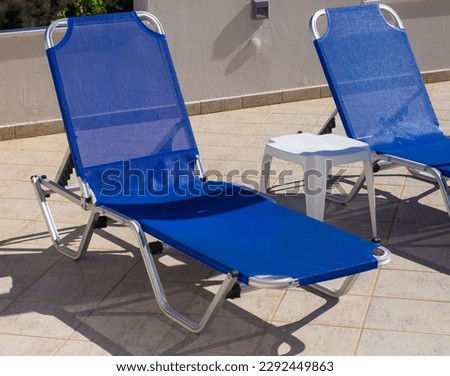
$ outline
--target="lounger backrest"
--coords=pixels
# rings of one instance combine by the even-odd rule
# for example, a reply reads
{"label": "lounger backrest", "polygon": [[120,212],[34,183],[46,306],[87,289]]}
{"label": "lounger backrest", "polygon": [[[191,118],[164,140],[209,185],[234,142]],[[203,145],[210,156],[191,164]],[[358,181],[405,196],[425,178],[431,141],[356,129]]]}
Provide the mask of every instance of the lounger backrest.
{"label": "lounger backrest", "polygon": [[439,125],[417,65],[405,31],[388,23],[378,5],[366,5],[363,6],[330,8],[326,10],[328,24],[326,32],[314,42],[337,107],[348,136],[368,143],[376,150],[386,145],[412,145],[419,143],[440,133]]}
{"label": "lounger backrest", "polygon": [[123,13],[106,15],[69,18],[68,28],[62,40],[47,51],[56,90],[77,173],[88,181],[98,179],[99,171],[111,168],[119,168],[124,161],[132,161],[149,169],[164,169],[177,162],[192,167],[192,162],[197,158],[198,152],[171,59],[165,36],[152,31],[144,25],[135,13]]}

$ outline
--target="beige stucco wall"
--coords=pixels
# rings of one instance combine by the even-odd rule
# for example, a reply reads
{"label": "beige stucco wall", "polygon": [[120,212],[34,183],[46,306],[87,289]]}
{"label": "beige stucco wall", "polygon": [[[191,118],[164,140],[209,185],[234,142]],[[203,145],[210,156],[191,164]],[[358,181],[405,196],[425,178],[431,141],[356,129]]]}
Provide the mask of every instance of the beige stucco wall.
{"label": "beige stucco wall", "polygon": [[35,122],[58,118],[59,113],[44,50],[43,37],[43,31],[25,34],[0,35],[0,126],[4,125]]}
{"label": "beige stucco wall", "polygon": [[[299,88],[317,85],[321,85],[325,83],[309,34],[308,21],[314,12],[325,7],[355,4],[359,4],[361,0],[270,0],[270,18],[265,20],[252,20],[251,15],[251,0],[192,0],[136,0],[135,7],[154,13],[164,25],[170,44],[174,60],[187,101],[195,101],[246,94]],[[450,33],[450,0],[407,1],[387,1],[391,7],[397,10],[404,21],[422,71],[450,69],[450,45],[447,37]],[[261,48],[255,51],[249,44],[252,38],[261,40]]]}
{"label": "beige stucco wall", "polygon": [[[135,6],[153,13],[159,18],[164,25],[180,80],[187,101],[204,100],[302,87],[325,83],[322,79],[308,32],[308,21],[314,11],[327,6],[341,5],[347,3],[357,4],[359,1],[325,0],[270,0],[270,19],[256,20],[251,18],[252,8],[251,0],[197,0],[193,1],[177,0],[135,0]],[[253,49],[250,42],[254,37],[261,41],[260,50]]]}
{"label": "beige stucco wall", "polygon": [[[148,10],[160,19],[166,31],[186,102],[200,102],[225,98],[319,86],[325,84],[308,31],[308,19],[318,9],[331,6],[358,4],[360,0],[270,0],[270,19],[254,21],[251,17],[251,0],[135,0],[135,10]],[[43,129],[53,126],[53,120],[60,118],[44,50],[43,30],[31,33],[0,34],[0,132],[5,133],[5,126],[40,123]],[[450,71],[450,45],[447,40],[450,33],[450,0],[428,0],[404,1],[387,1],[400,15],[403,19],[420,67],[422,71]],[[250,44],[254,37],[262,43],[259,50]]]}

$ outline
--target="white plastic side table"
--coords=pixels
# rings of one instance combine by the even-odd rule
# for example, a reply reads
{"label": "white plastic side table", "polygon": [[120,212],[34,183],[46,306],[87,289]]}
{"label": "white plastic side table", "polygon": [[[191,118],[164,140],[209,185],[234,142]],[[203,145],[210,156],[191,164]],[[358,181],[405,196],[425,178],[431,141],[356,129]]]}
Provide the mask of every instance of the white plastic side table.
{"label": "white plastic side table", "polygon": [[267,192],[270,173],[270,168],[273,157],[298,164],[303,168],[304,176],[315,177],[316,183],[314,189],[309,189],[310,181],[305,182],[306,187],[305,194],[307,215],[323,222],[326,194],[327,175],[332,166],[362,161],[364,165],[364,171],[368,193],[369,208],[373,235],[373,239],[378,239],[376,220],[376,209],[372,166],[369,146],[365,143],[349,138],[332,134],[319,135],[303,133],[271,138],[266,146],[262,163],[261,188],[263,192]]}

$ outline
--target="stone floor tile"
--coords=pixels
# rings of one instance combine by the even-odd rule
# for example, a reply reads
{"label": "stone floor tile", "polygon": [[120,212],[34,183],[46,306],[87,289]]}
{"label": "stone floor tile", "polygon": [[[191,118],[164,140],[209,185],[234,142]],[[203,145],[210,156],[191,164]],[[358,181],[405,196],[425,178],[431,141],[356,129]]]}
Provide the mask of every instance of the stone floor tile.
{"label": "stone floor tile", "polygon": [[403,168],[397,168],[395,169],[383,170],[379,172],[374,174],[375,188],[383,189],[384,188],[379,186],[384,185],[389,185],[389,186],[393,185],[398,187],[400,186],[404,186],[407,178],[405,174],[406,170]]}
{"label": "stone floor tile", "polygon": [[51,304],[66,305],[72,306],[78,310],[87,310],[97,306],[100,301],[105,297],[120,280],[121,276],[109,273],[102,273],[100,272],[96,275],[74,272],[59,273],[48,272],[34,284],[25,292],[21,295],[21,299],[34,301]]}
{"label": "stone floor tile", "polygon": [[317,294],[300,291],[287,291],[285,296],[282,301],[273,318],[273,322],[287,322],[285,323],[299,322],[328,325],[351,327],[360,328],[363,324],[366,311],[367,312],[369,301],[368,297],[356,295],[347,295],[339,299],[329,298],[323,298]]}
{"label": "stone floor tile", "polygon": [[11,150],[5,150],[0,147],[0,159],[3,164],[24,165],[48,165],[49,161],[57,159],[61,160],[62,156],[61,153],[57,152],[41,151],[31,150],[15,149],[14,153],[11,152]]}
{"label": "stone floor tile", "polygon": [[450,134],[450,120],[444,120],[440,122],[440,126],[442,130],[445,134]]}
{"label": "stone floor tile", "polygon": [[[433,186],[429,184],[425,186],[419,185],[414,185],[408,181],[403,190],[401,196],[402,201],[409,203],[412,203],[425,206],[442,206],[442,208],[445,204],[443,200],[442,194],[440,190]],[[415,181],[415,179],[411,179],[411,182]]]}
{"label": "stone floor tile", "polygon": [[274,111],[274,113],[287,114],[321,115],[327,110],[328,106],[331,101],[330,98],[322,98],[324,99],[319,99],[312,101],[304,101],[285,103],[282,105],[277,107]]}
{"label": "stone floor tile", "polygon": [[437,273],[425,271],[415,271],[393,270],[385,269],[380,271],[376,287],[374,291],[374,296],[427,300],[446,302],[450,303],[450,276],[446,274]]}
{"label": "stone floor tile", "polygon": [[[0,163],[0,180],[7,180],[18,181],[20,180],[25,181],[29,181],[30,177],[33,173],[35,167],[31,165],[22,165],[6,164]],[[44,173],[43,169],[41,169],[40,174]],[[36,171],[36,173],[40,171]]]}
{"label": "stone floor tile", "polygon": [[223,146],[228,147],[241,147],[247,142],[252,140],[253,136],[247,135],[239,135],[223,133],[206,133],[200,132],[196,137],[197,144],[198,144],[200,149],[202,149],[206,146],[212,146],[216,148],[219,148]]}
{"label": "stone floor tile", "polygon": [[299,124],[312,126],[316,124],[319,116],[315,114],[306,114],[284,113],[273,113],[265,120],[265,124],[293,125],[299,125]]}
{"label": "stone floor tile", "polygon": [[449,108],[443,109],[438,109],[440,108],[436,109],[435,110],[436,114],[438,118],[439,119],[446,120],[450,120],[450,110],[447,109]]}
{"label": "stone floor tile", "polygon": [[264,122],[270,115],[270,113],[264,112],[260,112],[249,109],[241,109],[237,110],[222,112],[220,116],[215,119],[215,123],[245,123],[243,124],[249,123],[260,124]]}
{"label": "stone floor tile", "polygon": [[111,341],[96,342],[92,342],[88,340],[68,340],[56,351],[55,356],[106,356],[110,355],[117,356],[144,356],[155,355],[156,351],[151,344],[148,346],[119,345]]}
{"label": "stone floor tile", "polygon": [[211,123],[206,127],[202,131],[202,133],[214,133],[238,135],[247,136],[256,134],[260,134],[259,130],[261,127],[261,123],[244,122],[244,123],[239,122],[225,121],[219,121],[215,120],[217,121]]}
{"label": "stone floor tile", "polygon": [[[77,327],[81,325],[81,320],[85,317],[86,312],[74,313],[62,306],[53,304],[25,301],[16,301],[0,313],[0,334],[11,334],[27,336],[36,336],[57,339],[66,339],[70,337]],[[26,337],[23,341],[26,342]]]}
{"label": "stone floor tile", "polygon": [[98,308],[93,312],[77,330],[71,338],[75,340],[88,340],[103,347],[103,343],[124,347],[131,346],[144,347],[153,352],[158,348],[160,343],[167,335],[174,324],[161,314],[155,314],[148,312],[123,310],[119,308],[108,309]]}
{"label": "stone floor tile", "polygon": [[216,146],[202,145],[204,146],[200,146],[200,150],[201,154],[204,158],[228,161],[237,152],[238,148],[233,146],[222,146],[218,147]]}
{"label": "stone floor tile", "polygon": [[[378,229],[384,243],[393,253],[391,263],[377,270],[362,274],[349,294],[337,300],[302,290],[258,290],[246,293],[239,299],[226,301],[209,328],[198,336],[189,333],[165,317],[155,303],[149,280],[133,235],[127,228],[110,223],[107,229],[96,231],[89,252],[78,262],[65,259],[52,246],[29,180],[30,175],[43,173],[53,178],[67,145],[65,134],[52,135],[0,142],[0,181],[3,185],[0,189],[0,354],[9,355],[212,355],[448,355],[450,334],[448,289],[450,270],[450,240],[449,221],[439,193],[429,184],[410,177],[404,168],[381,170],[375,177]],[[230,171],[239,170],[231,180],[258,188],[263,150],[270,137],[303,132],[317,133],[334,109],[332,98],[274,105],[190,117],[203,158],[203,164],[211,179],[227,179]],[[210,268],[166,246],[165,253],[155,258],[170,303],[194,319],[200,318],[223,276]],[[354,200],[344,206],[326,202],[325,222],[367,238],[371,236],[365,188]],[[272,167],[282,172],[293,171],[292,176],[281,181],[279,176],[272,176],[273,198],[281,204],[303,213],[305,209],[301,170],[285,161],[275,161]],[[73,247],[77,246],[89,213],[55,195],[49,200],[64,242]],[[450,130],[450,117],[447,121],[445,90],[449,84],[432,84],[432,96],[436,101],[442,128]],[[333,174],[344,173],[339,182],[348,189],[360,171],[360,165],[333,169]],[[334,134],[346,134],[338,116]],[[4,353],[2,343],[11,342],[10,353]],[[254,173],[254,181],[248,181],[248,171]]]}
{"label": "stone floor tile", "polygon": [[295,124],[280,124],[268,123],[263,125],[257,130],[257,134],[261,136],[265,136],[269,138],[281,136],[288,134],[294,134],[298,132],[298,131],[315,133],[310,131],[313,127],[313,125],[309,124],[293,123]]}
{"label": "stone floor tile", "polygon": [[207,180],[211,180],[218,181],[216,180],[222,179],[223,181],[224,171],[224,166],[229,162],[225,160],[213,159],[206,159],[202,158],[202,162],[204,173],[204,175],[209,179]]}
{"label": "stone floor tile", "polygon": [[88,251],[82,257],[79,261],[74,261],[66,257],[62,257],[52,268],[52,272],[64,274],[89,275],[99,276],[104,275],[115,275],[121,277],[129,272],[136,264],[139,261],[140,257],[133,254],[134,253],[123,251],[112,251],[108,249],[97,250],[90,247]]}
{"label": "stone floor tile", "polygon": [[220,117],[221,113],[210,113],[212,114],[207,114],[192,116],[189,117],[191,125],[194,130],[195,133],[201,132],[203,128],[204,128],[208,125],[213,122],[219,117]]}
{"label": "stone floor tile", "polygon": [[436,272],[450,274],[450,252],[448,252],[448,248],[443,245],[435,246],[431,244],[422,246],[419,243],[416,247],[400,246],[389,246],[392,253],[390,263],[384,267],[387,269],[400,270]]}
{"label": "stone floor tile", "polygon": [[401,201],[401,197],[403,190],[403,186],[401,185],[387,184],[377,184],[377,182],[375,179],[375,195],[377,198],[377,202],[380,201],[399,202]]}
{"label": "stone floor tile", "polygon": [[39,208],[34,199],[23,198],[19,199],[5,198],[0,198],[0,218],[7,219],[18,220],[30,220],[34,218],[40,214]]}
{"label": "stone floor tile", "polygon": [[233,157],[233,160],[237,161],[254,162],[252,161],[262,163],[263,152],[263,148],[244,147],[238,150],[237,150]]}
{"label": "stone floor tile", "polygon": [[[224,173],[223,180],[231,182],[238,176],[246,175],[250,174],[255,175],[260,179],[261,173],[262,156],[263,152],[261,148],[261,155],[259,159],[243,161],[236,160],[234,159],[227,162],[222,172]],[[272,175],[275,176],[279,175],[281,172],[285,170],[286,162],[277,160],[274,160],[271,165]]]}
{"label": "stone floor tile", "polygon": [[[99,305],[102,309],[111,308],[119,308],[123,310],[146,312],[151,312],[156,314],[160,314],[161,310],[158,305],[149,279],[145,280],[125,279],[119,283],[103,301]],[[182,284],[178,282],[163,282],[164,290],[167,300],[172,307],[179,311],[184,311],[198,293],[199,287],[194,285]]]}
{"label": "stone floor tile", "polygon": [[395,259],[387,268],[397,268],[413,270],[416,269],[429,269],[443,273],[450,274],[450,255],[448,251],[448,245],[450,240],[449,223],[444,222],[439,224],[425,225],[398,223],[394,223],[389,239],[388,244],[394,254],[402,259]]}
{"label": "stone floor tile", "polygon": [[379,297],[373,297],[371,301],[366,321],[365,328],[381,330],[390,330],[445,335],[450,335],[450,303],[446,302],[423,301],[419,300],[389,298]]}
{"label": "stone floor tile", "polygon": [[[36,244],[18,243],[13,240],[7,240],[0,248],[1,265],[0,270],[6,275],[11,275],[14,281],[15,274],[19,272],[19,276],[23,271],[32,273],[34,271],[44,272],[50,269],[62,256],[52,247],[43,246]],[[13,241],[16,243],[9,244],[8,241]]]}
{"label": "stone floor tile", "polygon": [[4,334],[0,334],[0,356],[45,356],[54,355],[58,349],[64,342],[64,340],[58,339],[16,335]]}
{"label": "stone floor tile", "polygon": [[19,182],[15,180],[3,180],[0,172],[0,197],[8,197],[3,195],[3,192],[9,191],[12,188]]}
{"label": "stone floor tile", "polygon": [[13,299],[7,298],[2,294],[1,296],[0,294],[0,313],[8,306],[13,302]]}
{"label": "stone floor tile", "polygon": [[261,153],[263,151],[266,145],[269,141],[271,137],[270,137],[266,135],[261,135],[257,134],[255,135],[249,136],[249,138],[245,143],[244,147],[259,148],[261,149]]}
{"label": "stone floor tile", "polygon": [[353,355],[359,338],[360,329],[310,324],[303,326],[296,323],[284,324],[277,323],[270,326],[264,335],[254,355],[265,356],[275,356],[282,355],[293,356],[297,355],[310,356],[346,356]]}
{"label": "stone floor tile", "polygon": [[8,219],[0,218],[0,251],[5,239],[6,239],[13,236],[19,229],[23,227],[25,223],[29,223],[30,222],[18,219]]}
{"label": "stone floor tile", "polygon": [[42,275],[42,271],[30,270],[23,270],[21,271],[17,270],[13,271],[7,270],[2,266],[0,266],[0,297],[3,298],[16,299],[38,279]]}
{"label": "stone floor tile", "polygon": [[[68,340],[59,348],[57,350],[54,355],[59,356],[97,356],[120,355],[132,355],[130,354],[125,354],[120,352],[121,347],[116,345],[110,344],[105,344],[103,348],[101,344],[85,340]],[[117,353],[110,352],[115,348]]]}
{"label": "stone floor tile", "polygon": [[160,355],[165,355],[188,356],[194,354],[198,354],[211,352],[226,355],[253,355],[256,349],[257,344],[267,328],[268,324],[261,320],[253,318],[241,318],[217,317],[204,332],[197,334],[192,334],[183,329],[178,326],[174,326],[173,330],[160,345]]}
{"label": "stone floor tile", "polygon": [[[1,197],[8,198],[17,199],[26,198],[24,197],[34,198],[35,194],[31,182],[20,181],[15,184],[6,190],[5,190],[1,193]],[[38,205],[36,200],[36,206]]]}
{"label": "stone floor tile", "polygon": [[[4,239],[3,245],[0,241],[0,252],[2,248],[2,245],[11,247],[12,245],[23,246],[24,249],[28,246],[39,245],[46,249],[52,245],[48,230],[44,221],[38,215],[33,221],[22,221],[22,227],[17,230],[13,235],[7,239]],[[67,233],[76,229],[76,227],[69,225],[61,224],[60,229],[60,235],[64,237]]]}
{"label": "stone floor tile", "polygon": [[410,200],[409,202],[402,202],[399,204],[396,216],[396,223],[421,224],[427,225],[430,224],[439,224],[446,223],[450,225],[449,219],[449,215],[443,207],[424,205]]}
{"label": "stone floor tile", "polygon": [[397,331],[388,331],[364,329],[360,341],[356,355],[369,356],[450,356],[450,336],[446,335],[401,332]]}
{"label": "stone floor tile", "polygon": [[39,151],[55,152],[59,151],[62,152],[66,150],[67,146],[67,139],[65,133],[53,134],[36,137],[22,138],[14,139],[2,142],[0,148],[7,150],[16,150]]}

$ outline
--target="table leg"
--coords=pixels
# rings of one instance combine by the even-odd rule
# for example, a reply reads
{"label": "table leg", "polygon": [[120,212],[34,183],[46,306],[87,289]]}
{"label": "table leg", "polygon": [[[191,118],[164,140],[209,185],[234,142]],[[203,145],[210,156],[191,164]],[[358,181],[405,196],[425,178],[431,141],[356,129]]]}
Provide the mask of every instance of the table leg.
{"label": "table leg", "polygon": [[270,171],[271,163],[273,158],[272,155],[268,154],[264,154],[262,162],[261,173],[260,186],[261,184],[260,191],[263,192],[267,192],[268,187],[269,189]]}
{"label": "table leg", "polygon": [[324,215],[327,177],[328,171],[332,164],[320,158],[311,158],[311,160],[306,163],[304,167],[304,176],[306,209],[307,215],[320,221],[323,221]]}

